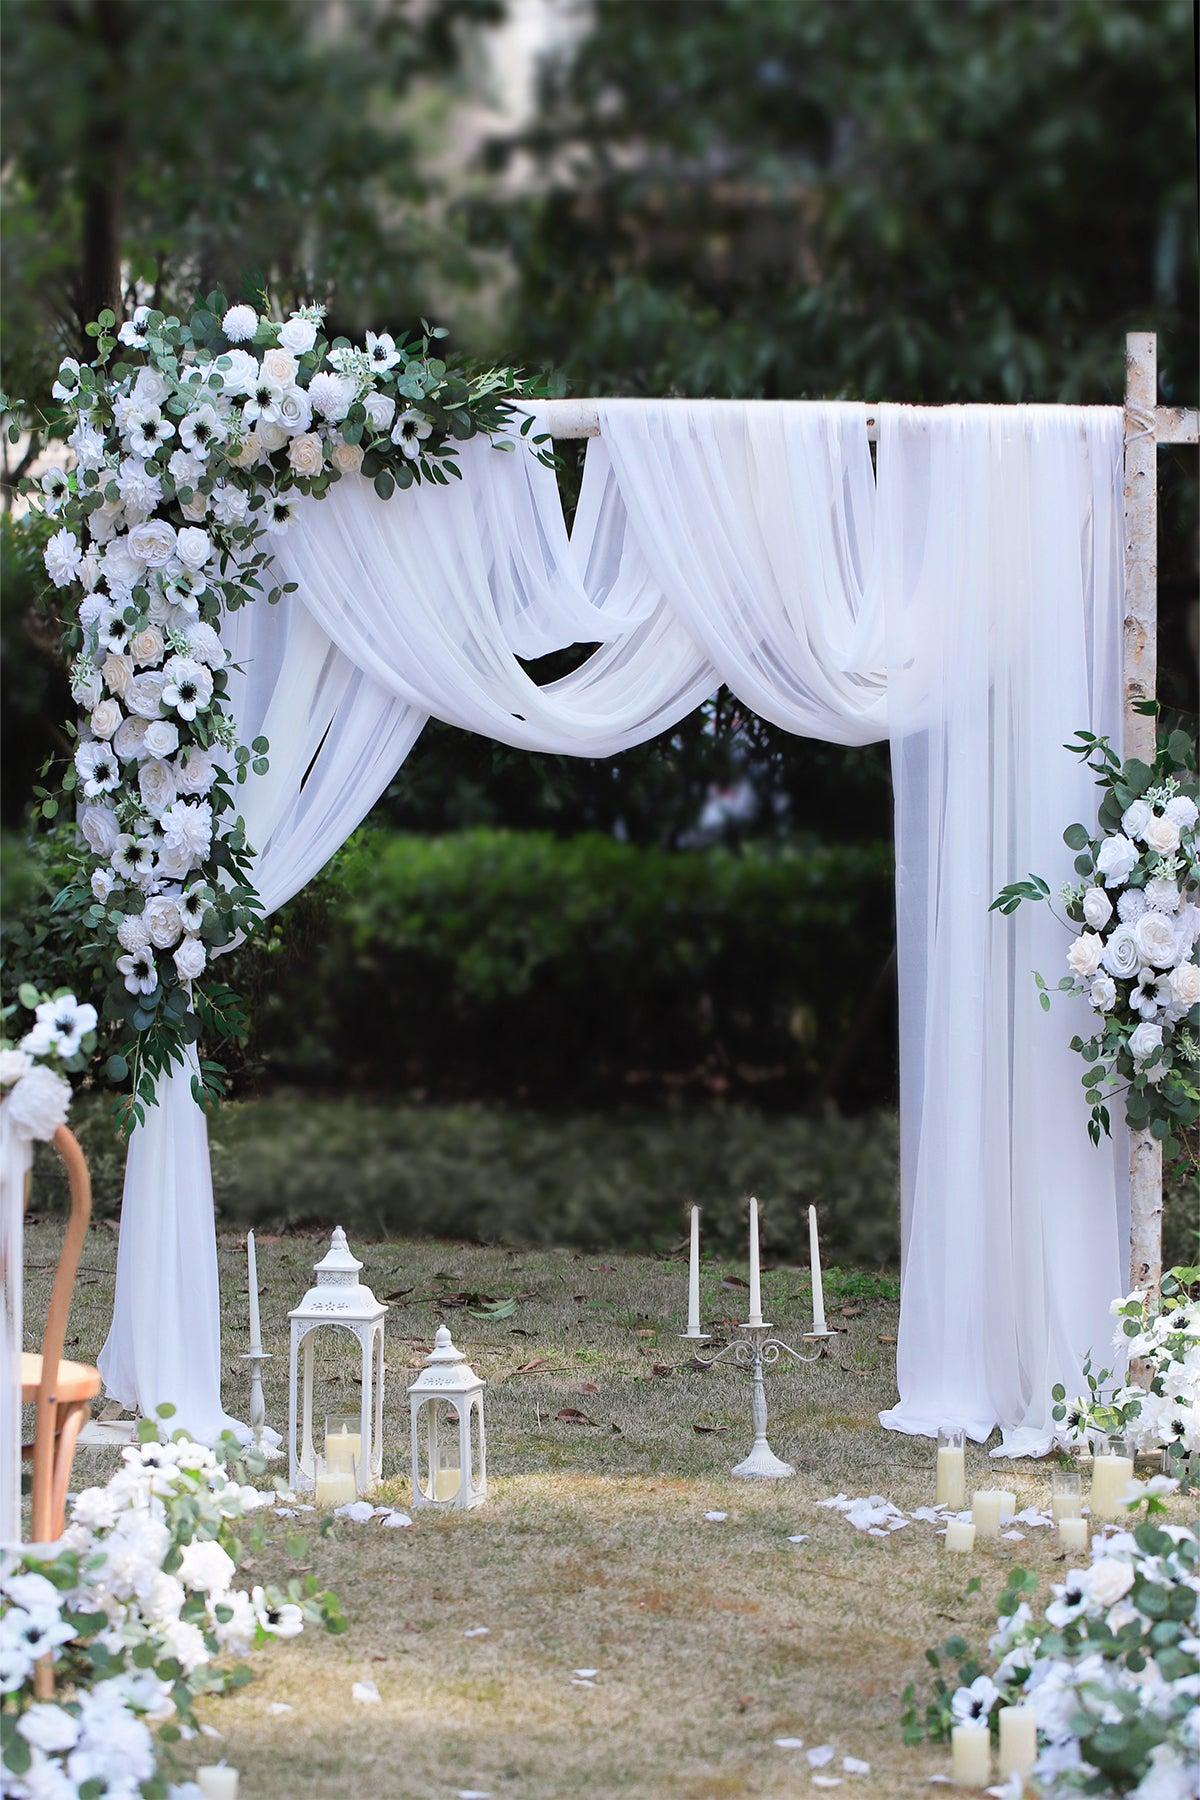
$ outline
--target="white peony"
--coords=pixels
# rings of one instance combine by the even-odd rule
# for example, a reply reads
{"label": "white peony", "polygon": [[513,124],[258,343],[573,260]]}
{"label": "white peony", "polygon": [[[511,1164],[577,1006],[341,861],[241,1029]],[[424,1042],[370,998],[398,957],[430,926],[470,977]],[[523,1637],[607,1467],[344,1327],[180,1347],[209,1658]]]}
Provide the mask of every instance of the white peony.
{"label": "white peony", "polygon": [[81,551],[79,541],[71,531],[63,526],[50,537],[43,554],[45,567],[51,581],[57,587],[68,587],[78,576],[81,560]]}
{"label": "white peony", "polygon": [[319,415],[333,423],[344,419],[354,399],[354,383],[345,378],[327,371],[323,371],[314,376],[307,391],[311,406]]}
{"label": "white peony", "polygon": [[93,710],[90,716],[90,727],[95,737],[104,740],[110,739],[114,736],[122,721],[123,716],[118,701],[110,698],[101,701]]}
{"label": "white peony", "polygon": [[168,950],[174,947],[183,933],[183,919],[177,901],[161,895],[152,897],[148,900],[143,914],[150,942],[158,949]]}
{"label": "white peony", "polygon": [[72,1748],[78,1739],[79,1725],[75,1718],[62,1707],[52,1703],[46,1702],[32,1704],[19,1718],[16,1729],[31,1747],[48,1755],[60,1754]]}
{"label": "white peony", "polygon": [[191,657],[214,670],[222,668],[226,661],[226,654],[215,629],[204,621],[197,621],[188,627],[185,635]]}
{"label": "white peony", "polygon": [[249,496],[237,484],[228,481],[219,483],[214,489],[211,497],[212,513],[218,524],[229,526],[244,524],[249,516]]}
{"label": "white peony", "polygon": [[1161,1048],[1163,1040],[1163,1029],[1161,1025],[1143,1021],[1132,1032],[1128,1041],[1128,1048],[1136,1063],[1143,1064],[1151,1058]]}
{"label": "white peony", "polygon": [[1095,931],[1102,930],[1113,916],[1113,904],[1104,890],[1098,887],[1091,887],[1084,894],[1082,906],[1085,923]]}
{"label": "white peony", "polygon": [[126,711],[148,720],[160,717],[162,713],[162,696],[167,683],[167,677],[164,670],[148,670],[130,678],[123,695]]}
{"label": "white peony", "polygon": [[1190,830],[1196,825],[1200,812],[1195,801],[1184,795],[1177,795],[1168,801],[1165,810],[1166,816],[1174,820],[1182,832]]}
{"label": "white peony", "polygon": [[1167,980],[1167,984],[1172,1004],[1185,1012],[1200,1002],[1200,966],[1193,962],[1183,962],[1172,970]]}
{"label": "white peony", "polygon": [[1147,910],[1137,921],[1133,928],[1136,945],[1142,962],[1156,968],[1168,968],[1174,964],[1177,958],[1177,940],[1175,926],[1168,916],[1159,912]]}
{"label": "white peony", "polygon": [[212,553],[212,544],[208,533],[193,526],[188,526],[179,531],[176,547],[176,553],[183,564],[191,570],[198,571],[204,568]]}
{"label": "white peony", "polygon": [[278,342],[282,347],[293,355],[299,357],[304,355],[313,348],[317,334],[317,326],[313,321],[296,316],[292,316],[278,328]]}
{"label": "white peony", "polygon": [[320,437],[314,433],[305,433],[292,438],[288,448],[288,460],[295,473],[304,478],[311,478],[319,475],[324,465],[324,450]]}
{"label": "white peony", "polygon": [[1067,963],[1078,979],[1086,979],[1094,975],[1100,966],[1104,948],[1104,941],[1095,933],[1083,933],[1072,942],[1067,951]]}
{"label": "white peony", "polygon": [[149,723],[145,718],[132,717],[124,719],[113,741],[114,747],[121,760],[134,760],[147,753],[145,747],[145,738]]}
{"label": "white peony", "polygon": [[1105,945],[1102,959],[1105,967],[1117,979],[1132,979],[1141,964],[1133,926],[1121,923],[1110,935]]}
{"label": "white peony", "polygon": [[151,568],[162,568],[176,551],[176,531],[168,521],[161,519],[151,519],[133,527],[127,539],[129,552],[144,565]]}
{"label": "white peony", "polygon": [[149,756],[140,765],[138,771],[138,789],[143,804],[152,818],[158,818],[177,796],[177,787],[174,769],[170,763],[160,758]]}
{"label": "white peony", "polygon": [[1099,973],[1093,979],[1090,990],[1090,1000],[1093,1007],[1102,1012],[1108,1012],[1115,1005],[1117,994],[1116,987],[1112,977],[1104,973]]}
{"label": "white peony", "polygon": [[1153,815],[1153,810],[1146,801],[1139,799],[1132,802],[1122,815],[1122,830],[1130,839],[1140,837]]}
{"label": "white peony", "polygon": [[1110,888],[1123,885],[1139,862],[1139,853],[1135,845],[1120,833],[1104,838],[1096,859],[1097,872],[1104,877],[1106,887]]}
{"label": "white peony", "polygon": [[198,937],[188,935],[175,951],[173,960],[179,976],[184,980],[194,980],[203,972],[207,959],[207,953],[205,947]]}
{"label": "white peony", "polygon": [[1144,829],[1142,835],[1144,841],[1149,848],[1164,856],[1171,855],[1179,846],[1181,833],[1179,823],[1168,814],[1153,817]]}
{"label": "white peony", "polygon": [[80,418],[67,440],[74,451],[79,468],[84,470],[101,468],[105,460],[107,446],[103,432],[87,417]]}
{"label": "white peony", "polygon": [[7,1124],[18,1136],[48,1142],[59,1126],[65,1123],[71,1099],[71,1089],[67,1082],[45,1066],[34,1066],[15,1083],[4,1102],[4,1117]]}
{"label": "white peony", "polygon": [[236,304],[227,310],[222,319],[222,329],[226,337],[231,343],[238,344],[252,340],[257,332],[259,319],[254,308],[246,304]]}
{"label": "white peony", "polygon": [[212,814],[210,806],[205,801],[189,800],[178,800],[164,812],[161,820],[167,848],[176,848],[189,854],[193,861],[199,862],[208,856],[211,842]]}
{"label": "white peony", "polygon": [[390,430],[396,414],[396,402],[391,396],[371,392],[365,397],[363,402],[368,421],[376,432],[386,432]]}
{"label": "white peony", "polygon": [[120,832],[115,811],[111,806],[99,804],[83,806],[78,817],[78,828],[86,844],[96,856],[106,858],[111,855]]}

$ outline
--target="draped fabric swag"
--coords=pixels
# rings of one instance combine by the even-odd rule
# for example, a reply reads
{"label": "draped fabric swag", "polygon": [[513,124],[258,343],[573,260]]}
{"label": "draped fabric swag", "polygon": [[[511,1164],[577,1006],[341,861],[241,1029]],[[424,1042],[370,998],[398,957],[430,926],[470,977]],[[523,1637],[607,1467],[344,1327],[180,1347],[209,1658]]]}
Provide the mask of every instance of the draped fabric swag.
{"label": "draped fabric swag", "polygon": [[[266,910],[294,895],[358,825],[400,767],[429,715],[530,751],[607,757],[671,728],[722,684],[783,729],[848,745],[890,739],[894,778],[899,959],[903,1266],[897,1403],[882,1423],[919,1434],[955,1421],[980,1440],[1000,1424],[1012,1454],[1048,1447],[1050,1385],[1079,1383],[1082,1353],[1109,1340],[1109,1299],[1123,1288],[1127,1232],[1124,1142],[1091,1147],[1083,1127],[1069,1017],[1042,1018],[1030,970],[1057,967],[1062,931],[1043,907],[1002,920],[987,909],[1002,882],[1035,868],[1055,886],[1072,875],[1061,827],[1095,809],[1090,775],[1060,748],[1078,726],[1120,738],[1121,414],[1117,408],[881,406],[876,467],[858,403],[601,402],[601,436],[589,444],[577,520],[568,536],[554,474],[523,449],[507,455],[478,440],[463,447],[463,481],[383,502],[357,477],[305,505],[276,557],[280,578],[299,583],[288,602],[247,607],[226,621],[242,737],[270,738],[270,773],[242,790]],[[223,1425],[215,1240],[205,1123],[179,1070],[132,1139],[125,1183],[114,1321],[100,1364],[113,1397],[147,1411],[169,1399],[190,1431],[210,1439]],[[596,646],[571,675],[539,688],[519,661],[572,644]]]}

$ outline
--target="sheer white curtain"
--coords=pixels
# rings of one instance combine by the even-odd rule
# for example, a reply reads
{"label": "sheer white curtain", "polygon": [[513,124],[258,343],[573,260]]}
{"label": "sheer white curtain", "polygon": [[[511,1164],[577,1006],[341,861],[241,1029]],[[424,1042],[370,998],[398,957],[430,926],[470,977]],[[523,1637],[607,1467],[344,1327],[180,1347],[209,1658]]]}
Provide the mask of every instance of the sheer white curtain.
{"label": "sheer white curtain", "polygon": [[[899,1404],[884,1423],[920,1431],[955,1418],[979,1435],[997,1423],[1045,1436],[1042,1396],[1048,1380],[1075,1377],[1080,1353],[1105,1335],[1107,1302],[1119,1281],[1122,1225],[1111,1152],[1086,1145],[1064,1028],[1035,1016],[1030,960],[1054,967],[1061,948],[1042,917],[1001,922],[986,905],[1013,870],[1062,871],[1061,822],[1087,810],[1078,772],[1059,748],[1077,724],[1113,730],[1119,717],[1119,412],[1075,409],[883,409],[876,482],[861,405],[616,402],[601,405],[601,438],[590,445],[576,526],[569,541],[553,475],[529,455],[465,445],[462,483],[380,503],[367,483],[349,479],[307,506],[278,555],[280,576],[300,583],[292,601],[235,614],[227,636],[245,670],[239,699],[245,736],[264,728],[272,743],[272,772],[245,796],[268,908],[294,892],[350,832],[388,781],[429,714],[528,749],[592,756],[612,754],[672,726],[722,682],[785,729],[851,744],[891,735],[896,772],[905,1258]],[[164,1391],[148,1357],[118,1385],[117,1345],[140,1306],[142,1340],[168,1336],[158,1285],[142,1276],[140,1208],[157,1207],[184,1237],[183,1215],[213,1239],[207,1161],[184,1125],[191,1182],[166,1163],[187,1083],[173,1077],[167,1107],[134,1137],[122,1235],[122,1274],[105,1378],[124,1400]],[[185,1422],[220,1415],[214,1250],[211,1280],[171,1330],[211,1344]],[[570,642],[596,646],[571,675],[539,689],[518,661]],[[1085,1223],[1088,1249],[1071,1244]]]}

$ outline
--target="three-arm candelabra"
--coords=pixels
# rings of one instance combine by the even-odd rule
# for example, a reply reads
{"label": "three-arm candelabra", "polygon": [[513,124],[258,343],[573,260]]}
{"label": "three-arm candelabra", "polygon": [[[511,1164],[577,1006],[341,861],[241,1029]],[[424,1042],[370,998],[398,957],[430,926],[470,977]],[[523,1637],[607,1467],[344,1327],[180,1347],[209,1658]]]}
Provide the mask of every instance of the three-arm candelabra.
{"label": "three-arm candelabra", "polygon": [[[776,1456],[769,1444],[767,1436],[768,1417],[764,1377],[764,1369],[776,1365],[784,1355],[799,1363],[812,1364],[821,1358],[823,1343],[836,1335],[827,1329],[803,1334],[803,1341],[816,1344],[811,1354],[803,1354],[772,1334],[771,1322],[759,1321],[740,1325],[737,1330],[742,1334],[711,1356],[695,1355],[694,1362],[707,1371],[728,1357],[738,1367],[750,1369],[752,1381],[752,1414],[754,1441],[747,1457],[731,1469],[733,1476],[745,1479],[777,1479],[793,1475],[795,1467]],[[686,1342],[708,1341],[709,1334],[689,1331],[680,1335]]]}

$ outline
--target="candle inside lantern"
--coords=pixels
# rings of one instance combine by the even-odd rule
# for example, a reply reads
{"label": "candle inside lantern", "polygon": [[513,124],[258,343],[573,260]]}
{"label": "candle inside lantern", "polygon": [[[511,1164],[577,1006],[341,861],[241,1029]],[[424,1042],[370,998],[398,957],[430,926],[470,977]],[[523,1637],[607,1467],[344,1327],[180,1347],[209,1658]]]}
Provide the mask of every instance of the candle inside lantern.
{"label": "candle inside lantern", "polygon": [[1058,1539],[1060,1550],[1069,1553],[1086,1553],[1088,1546],[1088,1523],[1082,1516],[1061,1518],[1058,1524]]}
{"label": "candle inside lantern", "polygon": [[358,1421],[344,1417],[328,1417],[326,1421],[325,1448],[325,1462],[328,1470],[334,1472],[354,1472],[361,1461],[361,1432],[358,1428]]}
{"label": "candle inside lantern", "polygon": [[959,1510],[966,1504],[964,1432],[959,1428],[945,1427],[939,1431],[936,1465],[936,1504]]}
{"label": "candle inside lantern", "polygon": [[461,1482],[461,1471],[456,1467],[441,1468],[436,1471],[434,1483],[434,1497],[438,1500],[451,1500],[457,1497]]}
{"label": "candle inside lantern", "polygon": [[976,1525],[969,1520],[951,1518],[947,1524],[945,1539],[945,1549],[952,1552],[969,1553],[974,1549],[976,1534]]}
{"label": "candle inside lantern", "polygon": [[1116,1519],[1124,1515],[1122,1498],[1134,1476],[1134,1457],[1128,1453],[1124,1440],[1112,1440],[1103,1448],[1098,1450],[1094,1458],[1090,1503],[1093,1516],[1105,1519]]}
{"label": "candle inside lantern", "polygon": [[315,1501],[318,1508],[331,1508],[354,1502],[358,1498],[354,1458],[350,1458],[345,1467],[333,1467],[325,1457],[318,1457],[315,1478]]}
{"label": "candle inside lantern", "polygon": [[757,1198],[751,1197],[749,1204],[749,1311],[748,1325],[762,1326],[760,1261],[759,1250],[759,1216]]}
{"label": "candle inside lantern", "polygon": [[261,1351],[261,1334],[255,1238],[253,1230],[247,1233],[250,1344],[252,1353]]}
{"label": "candle inside lantern", "polygon": [[951,1734],[952,1754],[952,1774],[955,1784],[962,1787],[985,1787],[990,1779],[991,1766],[990,1749],[990,1732],[987,1724],[964,1723],[953,1726]]}
{"label": "candle inside lantern", "polygon": [[976,1490],[972,1497],[972,1521],[975,1525],[977,1537],[981,1540],[994,1540],[999,1538],[1003,1506],[1009,1496],[999,1490]]}
{"label": "candle inside lantern", "polygon": [[699,1274],[699,1231],[700,1207],[692,1204],[690,1222],[688,1312],[686,1336],[690,1338],[698,1338],[702,1335],[700,1329]]}
{"label": "candle inside lantern", "polygon": [[1014,1774],[1024,1775],[1031,1770],[1037,1759],[1037,1731],[1036,1718],[1032,1707],[1017,1705],[1001,1708],[999,1714],[998,1773],[1002,1780]]}
{"label": "candle inside lantern", "polygon": [[239,1771],[222,1763],[198,1768],[196,1772],[196,1783],[204,1800],[237,1800],[239,1785]]}
{"label": "candle inside lantern", "polygon": [[813,1333],[825,1333],[827,1329],[824,1306],[822,1278],[816,1210],[815,1206],[810,1205],[808,1211],[813,1311]]}

